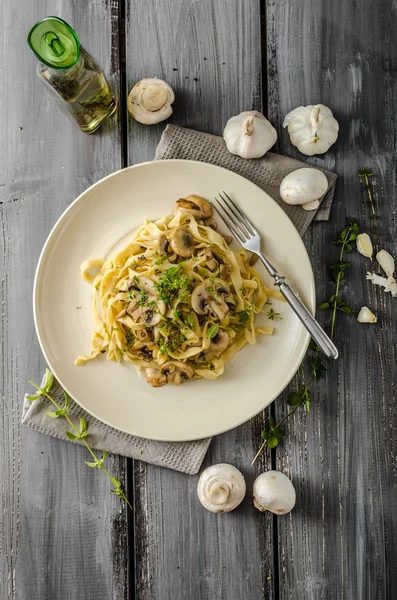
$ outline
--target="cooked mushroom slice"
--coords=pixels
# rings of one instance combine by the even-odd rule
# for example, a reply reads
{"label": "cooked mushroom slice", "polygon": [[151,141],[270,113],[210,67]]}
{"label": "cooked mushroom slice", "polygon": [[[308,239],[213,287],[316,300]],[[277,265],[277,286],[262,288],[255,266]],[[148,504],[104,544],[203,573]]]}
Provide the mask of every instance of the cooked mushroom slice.
{"label": "cooked mushroom slice", "polygon": [[186,197],[178,199],[175,204],[174,211],[175,216],[178,212],[182,212],[185,214],[189,214],[193,216],[197,219],[206,219],[212,217],[212,207],[209,201],[202,197],[194,195],[190,195]]}
{"label": "cooked mushroom slice", "polygon": [[209,219],[207,219],[204,223],[204,225],[209,227],[215,231],[217,230],[218,226],[218,224],[211,218]]}
{"label": "cooked mushroom slice", "polygon": [[258,255],[254,254],[252,254],[249,260],[249,265],[252,266],[256,263],[259,257]]}
{"label": "cooked mushroom slice", "polygon": [[150,332],[145,328],[143,329],[137,330],[135,333],[137,340],[141,342],[145,342],[149,340],[150,338]]}
{"label": "cooked mushroom slice", "polygon": [[224,238],[227,244],[230,245],[233,241],[233,237],[220,231],[218,231],[219,235]]}
{"label": "cooked mushroom slice", "polygon": [[164,234],[162,234],[159,239],[159,250],[162,255],[167,255],[170,244],[167,238]]}
{"label": "cooked mushroom slice", "polygon": [[219,268],[219,275],[222,277],[226,276],[230,273],[231,269],[230,265],[226,264],[221,264]]}
{"label": "cooked mushroom slice", "polygon": [[152,353],[146,348],[142,349],[137,352],[137,356],[142,360],[149,362],[152,360]]}
{"label": "cooked mushroom slice", "polygon": [[160,367],[161,374],[167,376],[167,383],[172,383],[176,385],[180,385],[184,381],[191,379],[194,375],[194,370],[190,366],[185,363],[178,361],[167,361]]}
{"label": "cooked mushroom slice", "polygon": [[185,258],[191,257],[193,253],[193,239],[189,231],[182,227],[179,227],[174,230],[171,237],[170,243],[173,251],[178,255]]}
{"label": "cooked mushroom slice", "polygon": [[[151,327],[159,323],[166,311],[166,307],[164,302],[158,298],[154,284],[155,283],[148,278],[143,276],[138,279],[138,288],[141,293],[141,298],[138,296],[131,301],[129,305],[125,310],[132,318],[137,323],[141,322]],[[142,293],[146,294],[147,298],[147,305],[145,302],[141,307],[140,302],[142,299]],[[115,318],[121,318],[123,311]]]}
{"label": "cooked mushroom slice", "polygon": [[211,248],[207,247],[205,251],[203,257],[204,255],[206,259],[204,264],[208,267],[209,270],[214,271],[215,271],[219,264]]}
{"label": "cooked mushroom slice", "polygon": [[229,341],[229,335],[224,329],[220,328],[216,336],[211,339],[209,347],[202,352],[206,357],[219,356],[225,351],[228,345]]}
{"label": "cooked mushroom slice", "polygon": [[166,384],[167,382],[166,376],[161,374],[161,373],[160,369],[154,368],[146,368],[146,369],[145,373],[147,382],[153,386],[154,387],[159,387]]}
{"label": "cooked mushroom slice", "polygon": [[209,279],[205,279],[193,289],[191,300],[193,309],[197,314],[202,315],[211,312],[217,315],[219,319],[223,319],[229,311],[229,308],[224,299],[226,297],[230,295],[230,287],[217,279],[213,282]]}

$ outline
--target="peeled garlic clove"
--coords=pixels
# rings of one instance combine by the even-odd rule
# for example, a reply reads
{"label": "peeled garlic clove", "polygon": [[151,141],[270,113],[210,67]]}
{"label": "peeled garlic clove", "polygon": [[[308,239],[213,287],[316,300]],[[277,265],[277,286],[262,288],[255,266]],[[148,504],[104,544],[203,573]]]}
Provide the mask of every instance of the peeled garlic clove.
{"label": "peeled garlic clove", "polygon": [[357,321],[361,323],[376,323],[377,321],[377,317],[372,313],[368,307],[364,306],[365,307],[362,307],[357,317]]}
{"label": "peeled garlic clove", "polygon": [[371,259],[372,261],[373,252],[373,248],[371,240],[368,234],[366,233],[362,233],[357,236],[356,240],[356,244],[358,252],[364,256]]}
{"label": "peeled garlic clove", "polygon": [[138,82],[130,91],[127,101],[127,106],[128,110],[135,120],[144,124],[156,124],[168,118],[172,113],[172,104],[175,98],[172,88],[163,80],[156,78],[146,78]]}
{"label": "peeled garlic clove", "polygon": [[277,139],[277,133],[275,129],[267,119],[260,113],[256,111],[246,111],[229,119],[224,129],[223,136],[225,142],[228,150],[232,153],[246,159],[261,157],[274,145]]}
{"label": "peeled garlic clove", "polygon": [[286,203],[294,205],[308,205],[305,210],[313,210],[319,206],[318,200],[325,194],[328,188],[328,181],[326,175],[317,169],[311,168],[301,168],[289,173],[282,181],[280,185],[280,196]]}
{"label": "peeled garlic clove", "polygon": [[306,155],[312,156],[312,155],[325,153],[336,140],[338,136],[339,126],[330,109],[322,104],[317,105],[301,106],[289,112],[284,119],[283,127],[288,127],[291,143],[298,148],[299,151]]}
{"label": "peeled garlic clove", "polygon": [[198,498],[203,506],[208,510],[215,513],[221,513],[228,512],[236,508],[242,501],[245,495],[246,490],[246,486],[244,478],[240,471],[232,465],[226,464],[216,464],[204,470],[199,479],[197,489]]}
{"label": "peeled garlic clove", "polygon": [[290,512],[295,505],[296,499],[295,489],[289,478],[280,472],[271,470],[262,474],[255,480],[253,488],[254,502],[255,507],[262,512],[268,510],[275,514],[282,515]]}
{"label": "peeled garlic clove", "polygon": [[395,262],[393,257],[385,250],[381,250],[376,254],[376,259],[381,267],[388,277],[392,276],[394,272],[395,268]]}

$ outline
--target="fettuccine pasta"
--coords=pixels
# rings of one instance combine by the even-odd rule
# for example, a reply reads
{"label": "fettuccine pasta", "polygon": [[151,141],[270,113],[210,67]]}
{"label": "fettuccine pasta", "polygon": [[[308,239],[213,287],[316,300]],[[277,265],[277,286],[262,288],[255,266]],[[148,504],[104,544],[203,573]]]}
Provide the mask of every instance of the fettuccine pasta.
{"label": "fettuccine pasta", "polygon": [[81,274],[92,287],[92,311],[95,329],[92,339],[92,351],[90,355],[77,357],[75,365],[83,365],[103,353],[109,360],[132,363],[139,369],[145,369],[147,382],[156,387],[168,383],[178,384],[193,378],[215,379],[222,375],[226,363],[246,344],[255,344],[258,334],[272,335],[273,327],[255,327],[256,315],[262,310],[268,296],[277,293],[266,289],[262,279],[250,264],[245,250],[234,252],[229,248],[227,236],[217,231],[216,223],[212,219],[212,207],[208,201],[198,196],[190,196],[176,201],[173,217],[168,215],[154,222],[147,220],[138,230],[128,246],[112,258],[89,260],[81,264]]}

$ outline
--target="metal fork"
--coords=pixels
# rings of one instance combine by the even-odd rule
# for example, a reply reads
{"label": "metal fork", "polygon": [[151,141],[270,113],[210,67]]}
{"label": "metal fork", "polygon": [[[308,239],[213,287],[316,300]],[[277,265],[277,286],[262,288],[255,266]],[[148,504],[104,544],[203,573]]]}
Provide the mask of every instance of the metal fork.
{"label": "metal fork", "polygon": [[308,331],[315,342],[327,357],[335,359],[338,357],[338,351],[332,341],[302,302],[285,281],[285,277],[278,274],[278,272],[261,252],[261,240],[258,232],[243,212],[233,201],[226,192],[221,192],[218,196],[214,198],[218,206],[217,211],[235,238],[239,241],[243,248],[255,254],[259,257],[269,273],[273,278],[280,291],[291,307]]}

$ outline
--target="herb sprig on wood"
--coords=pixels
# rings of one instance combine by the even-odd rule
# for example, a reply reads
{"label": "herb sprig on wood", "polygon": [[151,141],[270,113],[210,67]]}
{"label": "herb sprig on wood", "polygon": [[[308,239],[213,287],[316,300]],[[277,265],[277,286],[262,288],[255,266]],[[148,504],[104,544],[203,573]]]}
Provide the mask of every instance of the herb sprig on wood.
{"label": "herb sprig on wood", "polygon": [[[302,405],[309,413],[311,400],[310,393],[310,385],[312,381],[321,379],[326,369],[319,347],[312,340],[309,345],[308,355],[308,362],[310,366],[310,374],[306,383],[299,384],[297,389],[289,394],[287,401],[291,409],[277,424],[271,416],[267,419],[261,432],[262,443],[251,464],[253,465],[266,447],[274,450],[285,437],[284,424]],[[345,227],[333,244],[340,246],[339,261],[330,267],[336,283],[335,292],[328,300],[320,304],[319,309],[332,309],[331,328],[330,336],[332,340],[335,332],[336,318],[338,310],[350,315],[354,313],[347,302],[340,298],[339,293],[341,281],[345,276],[350,264],[345,258],[345,254],[349,254],[352,250],[352,243],[357,239],[358,225],[356,219],[347,219]]]}
{"label": "herb sprig on wood", "polygon": [[61,417],[65,418],[72,430],[66,430],[67,437],[72,441],[76,441],[80,440],[85,446],[92,457],[94,461],[84,461],[88,467],[101,469],[115,487],[111,490],[119,499],[127,504],[132,510],[132,507],[123,489],[120,481],[111,475],[103,463],[107,457],[107,452],[104,450],[100,459],[94,452],[86,439],[89,434],[88,429],[88,424],[84,418],[80,417],[78,427],[69,416],[68,412],[70,405],[70,398],[64,390],[65,401],[62,407],[49,393],[53,384],[54,378],[53,374],[46,368],[45,379],[42,388],[31,381],[28,382],[37,390],[37,394],[28,395],[27,399],[32,402],[37,400],[41,397],[46,397],[53,405],[56,411],[45,411],[45,414],[50,418],[56,419]]}

